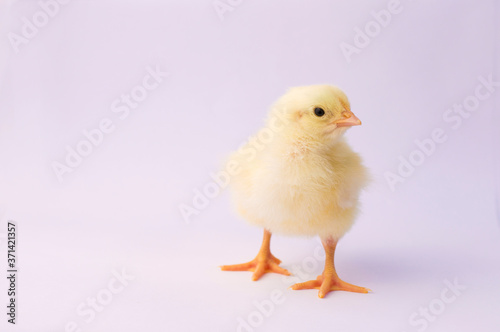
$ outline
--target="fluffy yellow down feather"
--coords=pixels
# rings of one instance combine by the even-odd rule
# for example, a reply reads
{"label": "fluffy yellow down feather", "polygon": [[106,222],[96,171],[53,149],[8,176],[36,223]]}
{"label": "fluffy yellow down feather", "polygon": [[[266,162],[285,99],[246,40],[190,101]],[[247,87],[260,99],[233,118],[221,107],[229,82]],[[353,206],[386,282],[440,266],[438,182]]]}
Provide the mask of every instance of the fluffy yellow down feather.
{"label": "fluffy yellow down feather", "polygon": [[[234,153],[230,159],[242,168],[231,180],[233,196],[238,212],[249,222],[267,229],[272,233],[313,236],[318,235],[323,239],[331,237],[337,240],[347,232],[354,222],[358,209],[358,197],[361,190],[368,182],[367,172],[358,154],[349,147],[343,136],[348,127],[337,127],[335,121],[342,118],[342,113],[351,110],[346,95],[337,87],[326,85],[315,85],[292,88],[272,107],[266,126],[245,146]],[[319,118],[314,111],[317,107],[323,109],[325,114]],[[259,145],[262,150],[255,149],[255,140]]]}
{"label": "fluffy yellow down feather", "polygon": [[291,288],[295,290],[308,289],[319,289],[318,296],[322,298],[331,291],[341,290],[360,293],[368,293],[369,289],[350,284],[340,279],[335,270],[334,257],[338,241],[352,226],[358,211],[358,196],[368,180],[367,172],[359,157],[345,142],[343,135],[349,127],[362,124],[352,112],[347,97],[339,88],[327,85],[315,85],[290,89],[272,108],[266,126],[247,144],[232,155],[229,161],[240,169],[231,179],[234,201],[240,214],[251,223],[264,228],[263,242],[256,258],[246,263],[220,266],[223,271],[253,271],[252,279],[257,280],[268,272],[290,275],[289,271],[278,265],[282,262],[270,253],[270,241],[272,232],[293,235],[320,236],[325,250],[325,269],[317,279],[295,284]]}

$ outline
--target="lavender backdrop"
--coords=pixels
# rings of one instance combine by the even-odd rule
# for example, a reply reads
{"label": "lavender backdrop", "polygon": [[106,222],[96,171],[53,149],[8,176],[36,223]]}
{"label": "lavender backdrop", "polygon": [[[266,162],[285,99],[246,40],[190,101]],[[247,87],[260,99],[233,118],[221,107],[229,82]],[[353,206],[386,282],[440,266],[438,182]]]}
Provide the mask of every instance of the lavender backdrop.
{"label": "lavender backdrop", "polygon": [[[500,323],[500,240],[499,56],[500,6],[498,1],[296,1],[232,0],[162,1],[4,0],[0,2],[0,252],[1,275],[6,274],[7,222],[13,220],[18,224],[17,261],[19,267],[16,325],[7,322],[7,278],[0,277],[1,331],[306,331],[496,331]],[[368,295],[337,292],[320,301],[315,291],[294,292],[286,289],[298,280],[313,278],[322,271],[323,257],[318,239],[273,237],[272,250],[295,277],[268,275],[258,282],[251,282],[249,273],[220,272],[216,266],[252,259],[260,246],[261,230],[249,226],[234,213],[221,174],[222,160],[262,126],[269,105],[290,86],[331,83],[343,87],[363,125],[347,132],[352,147],[362,155],[375,180],[363,197],[363,212],[352,231],[342,240],[336,257],[340,276],[349,281],[375,290]]]}

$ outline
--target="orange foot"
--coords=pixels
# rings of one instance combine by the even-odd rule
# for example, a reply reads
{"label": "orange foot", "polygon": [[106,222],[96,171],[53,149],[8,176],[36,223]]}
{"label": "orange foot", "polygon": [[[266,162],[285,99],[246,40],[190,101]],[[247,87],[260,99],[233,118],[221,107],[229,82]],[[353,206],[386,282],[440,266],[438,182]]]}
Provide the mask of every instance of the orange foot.
{"label": "orange foot", "polygon": [[257,280],[266,273],[272,272],[281,274],[286,275],[290,275],[289,271],[280,267],[279,264],[282,262],[270,253],[266,255],[266,254],[259,253],[256,258],[249,262],[241,264],[231,265],[227,265],[221,266],[221,270],[226,271],[250,271],[254,272],[252,276],[252,280],[255,281]]}
{"label": "orange foot", "polygon": [[324,275],[318,276],[316,280],[312,280],[305,282],[292,285],[291,289],[295,290],[310,289],[319,289],[318,296],[323,299],[328,292],[340,290],[352,292],[363,293],[367,293],[372,290],[366,288],[353,285],[343,281],[335,274],[333,275],[328,275],[325,279]]}
{"label": "orange foot", "polygon": [[295,284],[289,288],[294,290],[309,289],[319,289],[318,296],[323,299],[329,292],[339,290],[361,293],[367,293],[372,291],[366,288],[353,285],[343,281],[338,276],[335,269],[334,260],[334,256],[338,240],[331,237],[322,240],[326,255],[325,262],[325,267],[322,274],[316,278],[318,279]]}
{"label": "orange foot", "polygon": [[271,234],[268,230],[264,230],[264,236],[262,245],[258,254],[255,259],[249,262],[241,264],[231,265],[227,265],[221,266],[221,270],[226,271],[250,271],[254,272],[252,278],[253,282],[257,280],[266,273],[272,272],[281,274],[286,275],[290,275],[289,271],[278,266],[282,262],[272,255],[270,251],[270,242]]}

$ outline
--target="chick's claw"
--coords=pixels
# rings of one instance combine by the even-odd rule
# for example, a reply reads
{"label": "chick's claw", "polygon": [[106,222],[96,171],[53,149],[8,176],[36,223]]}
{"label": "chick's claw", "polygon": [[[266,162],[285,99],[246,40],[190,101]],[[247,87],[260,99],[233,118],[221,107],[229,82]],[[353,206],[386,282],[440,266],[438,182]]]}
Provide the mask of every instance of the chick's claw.
{"label": "chick's claw", "polygon": [[370,289],[350,284],[342,280],[337,276],[333,275],[325,277],[323,275],[319,275],[316,280],[311,280],[306,282],[294,284],[290,288],[294,290],[313,289],[319,289],[318,297],[323,298],[330,292],[339,290],[360,293],[367,293],[372,291]]}
{"label": "chick's claw", "polygon": [[231,265],[227,265],[221,266],[221,270],[226,271],[250,271],[254,272],[252,278],[253,282],[261,278],[265,273],[269,273],[271,272],[286,275],[290,275],[289,271],[280,267],[279,264],[282,262],[272,254],[270,250],[270,244],[271,234],[269,230],[264,230],[264,233],[262,245],[255,259],[249,262],[241,264]]}
{"label": "chick's claw", "polygon": [[266,273],[270,273],[271,272],[286,275],[290,275],[290,272],[285,269],[280,267],[279,264],[282,262],[271,254],[268,255],[258,256],[253,260],[247,263],[231,265],[227,265],[221,266],[221,270],[226,271],[249,271],[254,272],[251,280],[255,281],[259,279]]}

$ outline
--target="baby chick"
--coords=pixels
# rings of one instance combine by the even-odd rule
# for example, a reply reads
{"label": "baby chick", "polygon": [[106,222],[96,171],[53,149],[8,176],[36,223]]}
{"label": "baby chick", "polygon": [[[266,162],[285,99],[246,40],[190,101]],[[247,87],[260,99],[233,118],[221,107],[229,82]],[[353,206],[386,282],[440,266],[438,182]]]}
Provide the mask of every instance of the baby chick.
{"label": "baby chick", "polygon": [[264,229],[264,239],[257,257],[249,263],[221,266],[224,271],[254,271],[252,280],[257,280],[267,272],[289,275],[288,271],[278,265],[282,262],[270,253],[270,239],[272,233],[312,236],[318,235],[321,239],[326,255],[324,272],[317,279],[293,285],[291,289],[320,289],[318,294],[321,299],[330,291],[339,290],[367,293],[368,289],[347,283],[340,279],[335,270],[334,255],[337,242],[352,226],[358,211],[358,199],[361,189],[367,184],[368,176],[359,156],[347,144],[342,135],[352,126],[361,125],[361,121],[352,113],[346,95],[337,87],[326,85],[315,85],[292,88],[272,106],[266,126],[250,141],[231,156],[230,161],[240,169],[231,179],[233,197],[239,214],[249,222]]}

